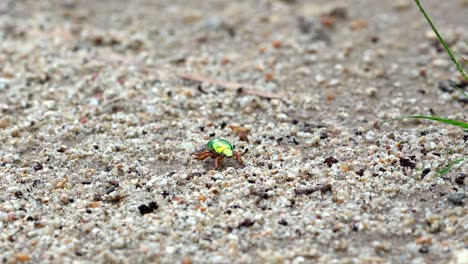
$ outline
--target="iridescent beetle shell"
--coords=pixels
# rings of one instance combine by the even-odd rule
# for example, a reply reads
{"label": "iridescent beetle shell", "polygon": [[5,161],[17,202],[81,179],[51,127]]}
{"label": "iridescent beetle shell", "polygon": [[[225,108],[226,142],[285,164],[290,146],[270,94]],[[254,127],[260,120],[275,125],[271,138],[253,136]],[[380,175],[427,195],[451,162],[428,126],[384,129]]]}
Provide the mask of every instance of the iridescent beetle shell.
{"label": "iridescent beetle shell", "polygon": [[218,154],[223,155],[227,157],[232,157],[234,153],[234,145],[233,145],[228,141],[224,139],[218,138],[217,138],[210,140],[207,144],[207,148],[212,151],[216,152]]}

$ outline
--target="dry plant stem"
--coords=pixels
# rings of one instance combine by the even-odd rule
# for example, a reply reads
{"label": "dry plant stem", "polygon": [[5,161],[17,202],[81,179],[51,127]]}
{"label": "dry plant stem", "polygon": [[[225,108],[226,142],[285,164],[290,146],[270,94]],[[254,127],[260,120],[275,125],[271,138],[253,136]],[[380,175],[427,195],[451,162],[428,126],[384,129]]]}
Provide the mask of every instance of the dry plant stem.
{"label": "dry plant stem", "polygon": [[177,74],[180,78],[186,80],[199,82],[203,83],[203,82],[221,86],[228,89],[235,90],[241,89],[240,92],[246,94],[258,96],[263,98],[274,99],[283,99],[287,96],[283,93],[273,93],[265,92],[255,88],[251,85],[233,82],[230,82],[222,80],[212,79],[201,75],[193,74]]}

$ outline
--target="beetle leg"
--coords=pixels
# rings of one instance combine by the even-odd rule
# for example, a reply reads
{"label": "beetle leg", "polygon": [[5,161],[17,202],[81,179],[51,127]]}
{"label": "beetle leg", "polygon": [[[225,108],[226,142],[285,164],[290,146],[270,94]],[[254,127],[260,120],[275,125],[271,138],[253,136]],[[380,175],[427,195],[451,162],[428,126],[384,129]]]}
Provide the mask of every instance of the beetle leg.
{"label": "beetle leg", "polygon": [[217,157],[215,161],[215,169],[217,169],[220,165],[221,160],[225,157],[222,155],[221,155]]}
{"label": "beetle leg", "polygon": [[195,159],[199,160],[203,160],[207,158],[208,157],[215,158],[218,156],[210,151],[204,151],[200,153],[196,153],[192,154],[195,155]]}
{"label": "beetle leg", "polygon": [[238,152],[234,152],[234,156],[237,161],[238,161],[240,165],[244,166],[244,164],[242,160],[241,156]]}

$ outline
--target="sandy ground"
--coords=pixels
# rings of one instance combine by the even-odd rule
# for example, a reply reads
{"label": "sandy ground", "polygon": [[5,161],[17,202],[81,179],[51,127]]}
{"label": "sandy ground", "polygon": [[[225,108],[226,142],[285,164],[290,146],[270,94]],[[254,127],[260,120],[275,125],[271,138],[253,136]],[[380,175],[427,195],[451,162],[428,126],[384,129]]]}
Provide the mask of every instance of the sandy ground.
{"label": "sandy ground", "polygon": [[[331,263],[468,263],[466,188],[467,161],[456,165],[444,176],[437,174],[449,161],[468,156],[467,132],[459,128],[425,121],[388,121],[384,120],[410,114],[437,115],[467,121],[467,101],[447,84],[451,80],[467,89],[412,1],[334,1],[278,0],[198,1],[194,0],[124,1],[16,1],[0,0],[0,263],[9,263]],[[454,51],[467,57],[467,0],[447,1],[422,1]],[[217,171],[212,160],[193,160],[192,153],[200,151],[213,136],[229,139],[243,155],[245,168],[228,158]]]}

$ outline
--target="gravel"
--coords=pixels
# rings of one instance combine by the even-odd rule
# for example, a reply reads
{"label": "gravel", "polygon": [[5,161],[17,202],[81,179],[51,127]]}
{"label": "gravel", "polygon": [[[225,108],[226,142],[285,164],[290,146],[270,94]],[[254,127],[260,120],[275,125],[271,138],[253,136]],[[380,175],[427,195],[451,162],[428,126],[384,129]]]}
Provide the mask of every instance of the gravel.
{"label": "gravel", "polygon": [[[403,115],[430,114],[467,121],[467,103],[447,83],[463,84],[443,51],[412,1],[353,1],[309,1],[303,0],[217,1],[173,0],[149,1],[8,1],[0,6],[0,263],[154,263],[467,263],[466,162],[456,163],[445,176],[437,173],[451,161],[468,156],[467,130],[422,120],[386,121]],[[456,53],[467,54],[466,2],[428,0],[423,3]],[[191,157],[213,137],[228,138],[244,156],[245,168],[232,159],[224,159],[221,168],[214,170],[214,160],[197,161]],[[182,80],[182,72],[243,85],[206,82]],[[267,99],[272,93],[281,97]]]}

